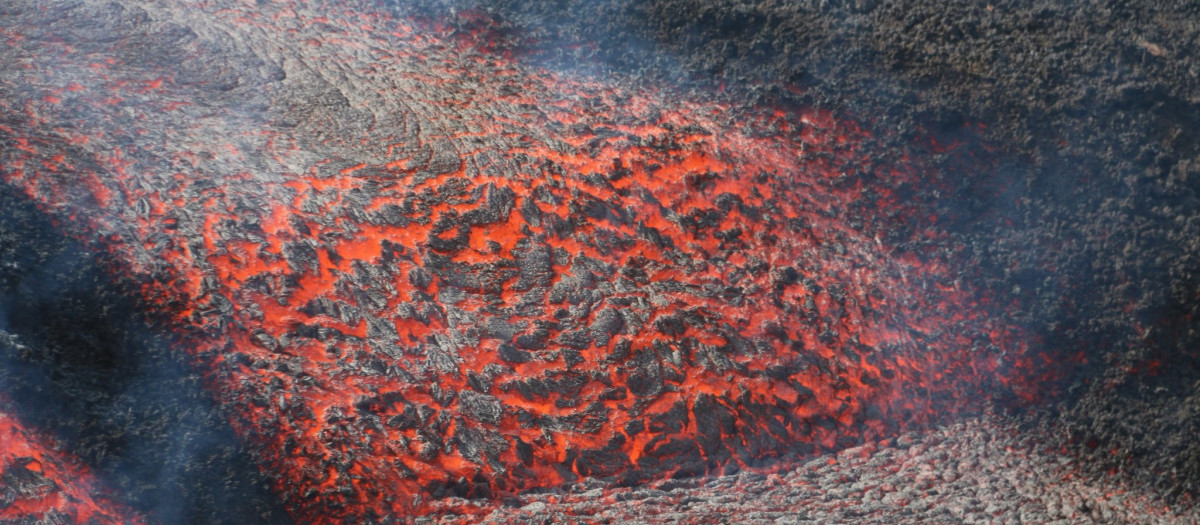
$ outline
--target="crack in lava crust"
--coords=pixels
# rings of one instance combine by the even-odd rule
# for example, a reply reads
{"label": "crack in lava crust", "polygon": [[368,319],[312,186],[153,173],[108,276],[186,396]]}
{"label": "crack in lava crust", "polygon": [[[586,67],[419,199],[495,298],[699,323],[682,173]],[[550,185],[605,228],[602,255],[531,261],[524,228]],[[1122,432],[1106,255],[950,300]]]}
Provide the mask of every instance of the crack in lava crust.
{"label": "crack in lava crust", "polygon": [[[488,51],[494,33],[453,34],[336,2],[128,2],[28,7],[30,17],[61,13],[43,27],[3,28],[14,89],[1,99],[2,175],[84,235],[103,237],[146,282],[145,295],[171,317],[217,396],[240,413],[234,428],[266,450],[267,468],[296,518],[305,522],[363,520],[422,512],[431,498],[495,496],[595,476],[625,481],[720,472],[849,446],[978,406],[999,387],[1024,396],[1037,364],[1024,355],[1021,333],[984,315],[998,309],[955,280],[945,261],[896,244],[937,244],[937,237],[901,226],[937,221],[906,200],[906,192],[931,180],[919,159],[871,152],[869,134],[820,110],[746,110],[593,80],[565,78]],[[108,19],[116,40],[60,30]],[[154,42],[152,58],[138,42]]]}

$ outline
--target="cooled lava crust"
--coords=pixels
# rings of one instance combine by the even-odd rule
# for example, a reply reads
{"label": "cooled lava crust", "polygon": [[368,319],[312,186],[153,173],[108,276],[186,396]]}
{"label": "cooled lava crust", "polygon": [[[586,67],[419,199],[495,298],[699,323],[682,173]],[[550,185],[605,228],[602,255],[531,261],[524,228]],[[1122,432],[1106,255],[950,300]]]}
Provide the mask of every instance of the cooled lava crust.
{"label": "cooled lava crust", "polygon": [[[223,416],[270,490],[298,523],[399,521],[431,511],[477,514],[504,497],[593,477],[616,485],[785,465],[981,410],[992,399],[1036,401],[1087,358],[1035,345],[1037,338],[1005,315],[1016,304],[965,281],[930,195],[959,192],[943,169],[993,169],[979,149],[925,138],[900,149],[846,116],[799,105],[735,105],[711,93],[654,88],[618,74],[586,77],[525,62],[486,16],[467,13],[463,19],[408,19],[368,2],[17,2],[3,7],[0,177],[76,242],[99,253],[99,267],[127,290],[167,351],[196,372],[214,401],[202,411]],[[10,495],[5,518],[49,511],[62,520],[163,518],[165,510],[136,497],[138,481],[112,475],[96,452],[55,446],[79,437],[40,428],[19,388],[3,418],[5,475],[48,479],[45,490]],[[0,331],[11,354],[23,340]]]}

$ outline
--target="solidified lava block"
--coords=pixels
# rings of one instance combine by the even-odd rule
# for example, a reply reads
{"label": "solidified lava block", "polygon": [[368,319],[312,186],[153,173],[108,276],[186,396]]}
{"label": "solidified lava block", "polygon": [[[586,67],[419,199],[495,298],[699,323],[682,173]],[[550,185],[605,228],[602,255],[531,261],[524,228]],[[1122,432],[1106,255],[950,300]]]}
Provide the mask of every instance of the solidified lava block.
{"label": "solidified lava block", "polygon": [[405,516],[446,497],[488,498],[592,476],[622,482],[698,475],[837,449],[976,407],[997,388],[1027,398],[1036,362],[1024,353],[1022,333],[991,314],[999,307],[958,281],[921,226],[938,221],[904,196],[932,180],[920,158],[871,150],[871,135],[822,111],[767,108],[744,110],[613,80],[566,78],[491,51],[499,35],[419,28],[364,7],[315,1],[292,4],[109,2],[18,3],[6,11],[0,62],[12,88],[0,101],[0,174],[80,236],[103,238],[182,339],[215,396],[236,414],[232,426],[267,459],[262,466],[298,521],[358,521]]}

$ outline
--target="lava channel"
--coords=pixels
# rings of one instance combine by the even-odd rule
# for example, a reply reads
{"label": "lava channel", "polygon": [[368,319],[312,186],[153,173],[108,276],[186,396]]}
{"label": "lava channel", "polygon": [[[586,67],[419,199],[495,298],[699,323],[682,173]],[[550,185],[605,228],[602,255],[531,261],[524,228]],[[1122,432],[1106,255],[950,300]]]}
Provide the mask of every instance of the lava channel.
{"label": "lava channel", "polygon": [[[488,500],[591,476],[622,483],[760,468],[855,445],[971,411],[997,392],[1028,398],[1044,364],[1026,354],[1025,335],[995,314],[1003,309],[960,280],[948,257],[938,255],[935,221],[910,195],[937,182],[917,153],[880,153],[870,132],[824,111],[776,108],[745,109],[636,85],[620,78],[581,78],[543,70],[497,51],[499,33],[466,34],[405,20],[356,2],[157,2],[121,1],[126,10],[109,29],[123,39],[54,32],[105,7],[89,2],[48,2],[59,20],[44,27],[3,28],[14,88],[0,98],[0,173],[78,236],[102,240],[144,284],[144,295],[174,327],[214,395],[239,415],[231,422],[241,437],[263,450],[264,468],[298,522],[351,522],[411,516],[450,496]],[[486,504],[462,502],[460,512],[475,512]]]}

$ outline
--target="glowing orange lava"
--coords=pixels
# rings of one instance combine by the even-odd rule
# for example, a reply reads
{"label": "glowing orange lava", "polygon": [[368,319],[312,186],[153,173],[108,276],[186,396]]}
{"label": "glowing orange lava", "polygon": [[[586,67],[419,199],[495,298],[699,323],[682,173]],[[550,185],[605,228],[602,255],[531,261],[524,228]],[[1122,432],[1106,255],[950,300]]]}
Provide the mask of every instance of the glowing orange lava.
{"label": "glowing orange lava", "polygon": [[65,519],[75,523],[141,523],[130,511],[102,496],[103,492],[94,476],[76,460],[57,450],[53,440],[29,430],[7,413],[0,412],[0,520],[35,520],[41,522],[56,522]]}
{"label": "glowing orange lava", "polygon": [[[1036,362],[1025,354],[1023,333],[990,315],[1000,309],[959,280],[946,259],[898,244],[938,246],[935,233],[895,231],[936,222],[900,189],[930,184],[921,159],[869,151],[870,134],[820,110],[740,109],[647,89],[631,92],[621,81],[568,78],[489,53],[488,34],[446,35],[338,2],[190,3],[186,14],[146,1],[148,16],[197,29],[196,53],[221,46],[201,29],[216,27],[288,73],[252,93],[283,109],[247,116],[242,106],[199,110],[189,98],[210,88],[63,48],[55,68],[32,65],[25,83],[45,90],[34,100],[0,99],[3,113],[28,112],[44,123],[75,122],[54,133],[24,137],[0,159],[0,174],[85,236],[102,236],[146,284],[145,295],[173,319],[217,397],[236,408],[239,435],[260,445],[279,490],[300,522],[346,522],[425,511],[431,499],[455,495],[485,498],[594,476],[629,482],[758,466],[861,443],[978,407],[997,389],[1027,397]],[[337,119],[313,110],[286,110],[290,101],[326,108],[294,93],[305,83],[337,85],[320,95]],[[84,84],[66,81],[78,71],[90,71]]]}

